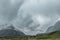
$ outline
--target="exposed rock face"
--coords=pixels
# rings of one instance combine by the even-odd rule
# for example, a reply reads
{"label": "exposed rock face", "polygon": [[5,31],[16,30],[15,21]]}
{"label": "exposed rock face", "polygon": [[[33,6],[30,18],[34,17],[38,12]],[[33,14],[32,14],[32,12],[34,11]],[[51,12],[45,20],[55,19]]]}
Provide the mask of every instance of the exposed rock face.
{"label": "exposed rock face", "polygon": [[60,21],[58,21],[55,25],[48,28],[46,32],[51,32],[55,31],[60,30]]}
{"label": "exposed rock face", "polygon": [[23,32],[14,30],[14,27],[12,26],[10,26],[10,28],[0,30],[0,37],[12,37],[21,36],[25,36],[25,34]]}

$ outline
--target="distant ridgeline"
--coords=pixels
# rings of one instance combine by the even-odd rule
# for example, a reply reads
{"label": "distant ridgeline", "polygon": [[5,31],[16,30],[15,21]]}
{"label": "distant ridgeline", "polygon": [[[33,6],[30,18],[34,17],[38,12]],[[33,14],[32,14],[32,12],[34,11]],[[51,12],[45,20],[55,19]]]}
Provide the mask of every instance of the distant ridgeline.
{"label": "distant ridgeline", "polygon": [[15,37],[20,36],[24,36],[26,35],[22,32],[14,29],[16,28],[13,27],[13,25],[9,26],[8,28],[0,30],[0,37]]}
{"label": "distant ridgeline", "polygon": [[37,34],[36,37],[39,38],[60,38],[60,21],[58,21],[55,25],[48,28],[46,32],[47,33]]}
{"label": "distant ridgeline", "polygon": [[60,31],[60,21],[58,21],[55,25],[48,28],[46,32],[49,32]]}
{"label": "distant ridgeline", "polygon": [[[13,37],[22,36],[20,37],[24,36],[28,36],[29,37],[31,35],[26,35],[22,32],[17,30],[16,31],[13,25],[10,25],[10,26],[4,29],[0,30],[0,37]],[[60,21],[58,21],[55,25],[48,28],[46,32],[47,33],[40,34],[35,35],[37,36],[43,36],[52,35],[57,33],[59,36],[60,30]]]}

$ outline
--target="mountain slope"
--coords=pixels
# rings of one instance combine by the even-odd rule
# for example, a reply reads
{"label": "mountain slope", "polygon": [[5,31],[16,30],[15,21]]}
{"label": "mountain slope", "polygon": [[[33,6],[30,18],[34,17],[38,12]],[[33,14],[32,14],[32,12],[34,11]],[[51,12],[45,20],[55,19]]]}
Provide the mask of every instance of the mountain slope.
{"label": "mountain slope", "polygon": [[41,39],[46,38],[44,39],[51,38],[60,38],[60,31],[55,31],[50,33],[38,34],[35,36],[38,38],[43,38]]}
{"label": "mountain slope", "polygon": [[0,30],[0,37],[9,37],[7,36],[11,37],[20,36],[25,36],[25,34],[23,32],[14,30],[14,27],[12,25],[8,28]]}
{"label": "mountain slope", "polygon": [[51,32],[55,31],[60,30],[60,21],[58,21],[55,25],[48,28],[46,32]]}

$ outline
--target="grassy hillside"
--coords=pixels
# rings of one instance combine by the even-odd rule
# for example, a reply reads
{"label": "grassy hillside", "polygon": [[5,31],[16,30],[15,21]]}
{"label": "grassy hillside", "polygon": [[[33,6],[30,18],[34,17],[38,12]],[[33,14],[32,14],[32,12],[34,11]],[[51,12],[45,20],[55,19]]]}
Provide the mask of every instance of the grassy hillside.
{"label": "grassy hillside", "polygon": [[60,40],[60,31],[55,31],[55,32],[44,34],[38,34],[35,36],[30,36],[18,37],[8,37],[0,38],[0,40]]}

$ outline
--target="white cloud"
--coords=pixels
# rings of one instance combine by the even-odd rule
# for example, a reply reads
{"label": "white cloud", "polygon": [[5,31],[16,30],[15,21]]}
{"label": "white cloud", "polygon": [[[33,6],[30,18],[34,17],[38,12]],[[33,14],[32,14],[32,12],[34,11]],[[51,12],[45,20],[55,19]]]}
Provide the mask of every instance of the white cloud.
{"label": "white cloud", "polygon": [[[20,3],[19,0],[18,1],[16,0],[14,4],[14,0],[12,0],[13,6],[11,4],[10,7],[7,8],[5,8],[6,6],[4,7],[2,6],[2,7],[0,7],[0,25],[1,23],[3,24],[3,23],[10,23],[13,24],[15,26],[16,30],[19,30],[25,33],[25,34],[28,34],[28,35],[34,35],[39,33],[44,33],[47,30],[48,26],[49,26],[53,24],[59,19],[60,20],[59,18],[60,17],[60,15],[59,15],[60,13],[58,12],[59,2],[57,0],[26,0],[26,1],[24,1],[24,3],[21,6],[19,4],[20,7],[19,10],[17,9],[18,10],[18,14],[16,10],[16,8],[18,8],[18,6],[16,6],[17,4]],[[16,4],[16,1],[17,1],[18,3]],[[1,6],[1,4],[0,5]],[[8,5],[8,4],[7,4]],[[15,4],[16,4],[16,5]],[[58,5],[57,5],[58,4]],[[3,8],[4,8],[4,9]]]}
{"label": "white cloud", "polygon": [[[26,34],[32,35],[32,34],[37,34],[37,33],[44,33],[50,25],[54,24],[58,19],[59,18],[59,14],[56,9],[57,9],[58,5],[55,5],[55,4],[58,4],[56,1],[58,0],[54,0],[52,1],[52,0],[49,1],[49,0],[44,1],[44,0],[41,0],[39,2],[37,0],[34,1],[34,0],[31,0],[31,2],[30,1],[25,1],[25,3],[21,6],[21,8],[19,9],[18,17],[16,21],[16,25],[21,24],[22,23],[23,25],[22,26],[20,25],[20,27],[17,28],[22,28],[21,31],[23,31]],[[24,26],[24,25],[28,25],[26,23],[30,22],[28,21],[28,19],[31,21],[32,20],[34,21],[31,24],[29,24],[29,26]],[[27,20],[28,22],[24,21],[25,19]],[[23,18],[23,16],[25,15],[25,18]],[[30,20],[30,17],[33,18]],[[30,17],[27,16],[30,15]],[[22,17],[21,19],[20,17]],[[33,23],[34,25],[32,25]],[[31,27],[29,27],[31,25]],[[37,25],[39,25],[38,27]],[[42,2],[40,3],[40,2]],[[27,15],[27,14],[29,14]],[[38,24],[36,25],[36,24]],[[20,16],[21,15],[21,16]],[[28,18],[27,17],[28,17]],[[26,19],[27,18],[27,19]],[[23,22],[24,21],[24,22]],[[25,23],[25,24],[24,23]],[[40,25],[39,25],[40,24]],[[24,31],[23,30],[24,30]]]}

